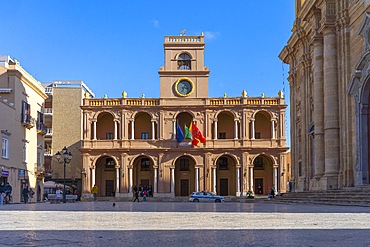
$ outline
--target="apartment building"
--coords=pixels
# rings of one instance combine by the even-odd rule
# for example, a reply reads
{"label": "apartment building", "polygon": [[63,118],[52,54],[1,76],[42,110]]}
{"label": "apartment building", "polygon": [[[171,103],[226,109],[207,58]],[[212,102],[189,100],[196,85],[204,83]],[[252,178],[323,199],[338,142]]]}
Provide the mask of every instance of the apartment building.
{"label": "apartment building", "polygon": [[13,189],[12,193],[14,202],[18,202],[22,201],[21,194],[22,189],[27,186],[34,189],[37,201],[41,201],[43,188],[44,174],[44,170],[43,166],[44,160],[43,154],[44,148],[44,136],[46,132],[43,115],[44,109],[44,101],[47,97],[41,84],[23,68],[20,65],[18,61],[7,56],[0,56],[0,127],[2,142],[2,148],[0,162],[1,174],[0,181],[5,183],[9,182]]}
{"label": "apartment building", "polygon": [[[81,177],[82,159],[79,150],[81,146],[82,134],[82,111],[80,107],[87,92],[88,97],[94,97],[94,94],[83,81],[75,80],[56,80],[49,83],[42,83],[45,88],[45,92],[48,97],[45,101],[44,116],[44,122],[47,128],[46,131],[44,146],[45,162],[45,181],[52,181],[61,186],[66,181],[67,188],[81,192]],[[58,161],[55,155],[59,150],[60,154],[65,146],[72,155],[71,161],[66,166],[64,174],[64,160]]]}

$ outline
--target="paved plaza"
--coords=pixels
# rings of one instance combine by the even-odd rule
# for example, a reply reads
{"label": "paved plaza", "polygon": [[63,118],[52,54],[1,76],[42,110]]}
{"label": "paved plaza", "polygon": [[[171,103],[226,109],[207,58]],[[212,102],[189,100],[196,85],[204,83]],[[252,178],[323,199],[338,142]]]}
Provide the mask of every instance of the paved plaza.
{"label": "paved plaza", "polygon": [[78,203],[55,204],[45,203],[0,205],[1,222],[0,227],[1,231],[0,246],[152,246],[357,246],[370,246],[370,207],[328,206],[263,203],[230,202],[222,203],[159,202],[116,202],[114,207],[112,202],[76,202]]}

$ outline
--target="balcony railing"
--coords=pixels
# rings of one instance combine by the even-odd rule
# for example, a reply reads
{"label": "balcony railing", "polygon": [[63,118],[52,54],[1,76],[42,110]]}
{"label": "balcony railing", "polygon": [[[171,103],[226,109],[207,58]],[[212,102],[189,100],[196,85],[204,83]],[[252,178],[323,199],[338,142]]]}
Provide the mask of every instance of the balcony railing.
{"label": "balcony railing", "polygon": [[47,132],[47,128],[45,124],[43,123],[37,123],[37,133],[39,133],[45,135]]}
{"label": "balcony railing", "polygon": [[52,136],[52,128],[47,128],[46,132],[46,136]]}
{"label": "balcony railing", "polygon": [[33,128],[35,126],[36,122],[35,118],[31,117],[30,115],[26,115],[22,114],[22,118],[21,119],[22,125],[29,129]]}
{"label": "balcony railing", "polygon": [[[152,107],[163,105],[161,104],[168,106],[170,101],[162,100],[155,98],[104,98],[100,99],[94,98],[89,99],[87,97],[84,101],[85,106],[95,107],[108,106],[112,107],[119,106],[154,106]],[[203,99],[200,104],[212,106],[221,106],[228,105],[226,106],[234,105],[232,106],[243,105],[252,105],[271,106],[284,105],[284,98],[271,98],[257,97],[253,98],[247,97],[228,97],[226,98],[215,98]],[[175,103],[178,104],[178,102]]]}
{"label": "balcony railing", "polygon": [[51,87],[46,87],[45,89],[45,93],[51,95],[53,94],[53,88]]}
{"label": "balcony railing", "polygon": [[51,149],[49,150],[45,150],[44,152],[44,156],[52,156],[52,150]]}
{"label": "balcony railing", "polygon": [[52,114],[53,113],[53,109],[51,108],[44,108],[44,114]]}

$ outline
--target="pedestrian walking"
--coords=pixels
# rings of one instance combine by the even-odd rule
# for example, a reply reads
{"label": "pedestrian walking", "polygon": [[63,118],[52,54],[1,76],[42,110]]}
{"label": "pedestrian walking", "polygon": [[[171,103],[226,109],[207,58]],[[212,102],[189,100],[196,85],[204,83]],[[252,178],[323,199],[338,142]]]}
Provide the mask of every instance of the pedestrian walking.
{"label": "pedestrian walking", "polygon": [[135,198],[133,202],[137,201],[138,203],[139,201],[139,192],[137,189],[134,193]]}
{"label": "pedestrian walking", "polygon": [[22,194],[25,205],[28,201],[29,191],[28,186],[24,187],[24,189],[22,190]]}
{"label": "pedestrian walking", "polygon": [[97,199],[98,188],[97,185],[94,185],[92,189],[93,197],[94,197],[94,201],[98,200]]}

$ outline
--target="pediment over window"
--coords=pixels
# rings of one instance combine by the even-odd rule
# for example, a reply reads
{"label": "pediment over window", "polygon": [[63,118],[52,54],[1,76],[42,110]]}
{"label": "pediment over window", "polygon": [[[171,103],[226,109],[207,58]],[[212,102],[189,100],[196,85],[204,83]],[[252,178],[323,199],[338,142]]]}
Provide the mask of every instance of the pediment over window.
{"label": "pediment over window", "polygon": [[364,42],[365,50],[368,50],[370,47],[370,13],[368,12],[366,12],[363,20],[358,31],[358,34],[363,36],[364,38]]}

